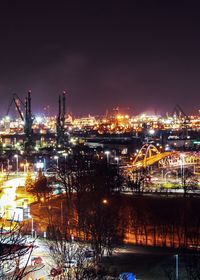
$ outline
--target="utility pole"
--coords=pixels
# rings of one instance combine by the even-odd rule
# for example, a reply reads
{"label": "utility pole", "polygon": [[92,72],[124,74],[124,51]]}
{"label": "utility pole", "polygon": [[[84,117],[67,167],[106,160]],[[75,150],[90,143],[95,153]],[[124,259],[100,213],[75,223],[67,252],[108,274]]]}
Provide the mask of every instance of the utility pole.
{"label": "utility pole", "polygon": [[176,265],[176,280],[180,279],[179,278],[179,268],[178,263],[179,261],[178,254],[175,255]]}
{"label": "utility pole", "polygon": [[61,235],[63,232],[63,228],[64,224],[63,219],[63,203],[61,200],[61,210],[60,208],[61,212]]}
{"label": "utility pole", "polygon": [[33,217],[31,217],[31,228],[32,238],[34,238],[34,224]]}
{"label": "utility pole", "polygon": [[16,172],[18,178],[19,168],[19,158],[17,157],[19,157],[18,154],[14,155],[15,159],[16,157]]}

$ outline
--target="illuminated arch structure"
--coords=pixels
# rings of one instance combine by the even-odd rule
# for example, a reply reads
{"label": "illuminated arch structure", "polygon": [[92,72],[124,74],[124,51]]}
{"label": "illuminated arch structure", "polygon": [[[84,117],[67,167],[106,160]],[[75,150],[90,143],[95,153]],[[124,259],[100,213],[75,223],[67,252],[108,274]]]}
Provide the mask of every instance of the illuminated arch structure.
{"label": "illuminated arch structure", "polygon": [[145,168],[159,162],[159,167],[166,168],[170,168],[170,167],[174,168],[178,168],[182,165],[187,166],[193,166],[200,167],[200,153],[196,152],[189,152],[181,153],[180,151],[164,152],[160,152],[154,145],[150,144],[144,144],[136,156],[133,162],[129,166],[129,170],[135,170]]}
{"label": "illuminated arch structure", "polygon": [[164,158],[159,162],[162,167],[165,168],[170,168],[168,167],[176,168],[176,167],[178,168],[183,165],[187,167],[192,166],[200,167],[200,153],[196,152],[187,152],[183,153],[176,151],[178,152],[174,152],[170,157],[166,157]]}
{"label": "illuminated arch structure", "polygon": [[166,157],[170,156],[173,152],[163,152],[161,153],[154,145],[150,144],[144,144],[138,153],[131,166],[131,169],[136,169],[145,168],[157,162]]}

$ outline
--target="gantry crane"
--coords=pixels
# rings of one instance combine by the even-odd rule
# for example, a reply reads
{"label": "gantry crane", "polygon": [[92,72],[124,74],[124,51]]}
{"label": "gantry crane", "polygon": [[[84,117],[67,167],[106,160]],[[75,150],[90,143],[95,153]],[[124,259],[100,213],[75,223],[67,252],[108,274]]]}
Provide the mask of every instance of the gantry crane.
{"label": "gantry crane", "polygon": [[187,138],[188,134],[188,124],[189,120],[188,116],[183,110],[180,105],[176,104],[176,105],[173,110],[172,114],[174,117],[175,113],[179,118],[183,118],[182,128],[183,134],[183,138]]}
{"label": "gantry crane", "polygon": [[[11,107],[13,103],[14,103],[17,110],[21,119],[24,123],[24,132],[26,137],[25,144],[25,150],[26,152],[30,152],[30,151],[34,145],[33,135],[33,131],[32,127],[34,119],[34,118],[31,111],[31,92],[29,91],[25,99],[25,104],[16,93],[14,93],[10,104],[7,111],[7,115],[8,115]],[[21,108],[21,106],[24,108],[25,112],[25,115]]]}
{"label": "gantry crane", "polygon": [[66,100],[66,93],[67,92],[63,91],[62,97],[62,99],[60,94],[59,96],[58,104],[59,106],[58,110],[57,125],[56,129],[57,131],[57,146],[60,147],[67,147],[68,145],[68,136],[66,133],[65,125],[65,121],[66,105],[65,106]]}

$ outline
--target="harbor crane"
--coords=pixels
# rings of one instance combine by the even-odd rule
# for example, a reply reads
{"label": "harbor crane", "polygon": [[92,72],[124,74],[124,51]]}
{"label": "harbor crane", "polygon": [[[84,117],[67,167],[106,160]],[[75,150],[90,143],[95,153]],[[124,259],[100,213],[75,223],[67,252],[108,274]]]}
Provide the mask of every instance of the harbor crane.
{"label": "harbor crane", "polygon": [[[32,115],[31,106],[31,91],[28,91],[28,93],[25,99],[25,102],[23,102],[19,96],[15,93],[14,93],[10,104],[9,105],[7,112],[7,116],[8,115],[11,107],[13,103],[14,103],[17,110],[21,119],[24,123],[24,132],[26,137],[25,142],[25,150],[28,154],[31,151],[34,146],[33,133],[32,124],[33,126],[34,116]],[[25,112],[23,112],[23,110],[24,109]],[[21,107],[23,108],[22,110]]]}

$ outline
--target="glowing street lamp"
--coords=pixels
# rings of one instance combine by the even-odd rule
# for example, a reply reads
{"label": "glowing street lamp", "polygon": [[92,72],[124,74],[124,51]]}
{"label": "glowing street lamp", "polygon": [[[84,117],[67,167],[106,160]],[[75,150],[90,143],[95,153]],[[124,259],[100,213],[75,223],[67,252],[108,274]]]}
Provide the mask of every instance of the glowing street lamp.
{"label": "glowing street lamp", "polygon": [[110,151],[106,151],[104,152],[106,155],[107,161],[107,165],[109,163]]}
{"label": "glowing street lamp", "polygon": [[185,172],[184,168],[185,164],[185,154],[180,154],[181,164],[181,173],[182,187],[185,187]]}
{"label": "glowing street lamp", "polygon": [[24,173],[25,175],[25,167],[26,167],[24,163],[22,163],[21,162],[20,167],[23,167],[24,169]]}
{"label": "glowing street lamp", "polygon": [[119,157],[115,157],[114,159],[116,162],[118,166],[119,164]]}
{"label": "glowing street lamp", "polygon": [[54,158],[56,161],[57,169],[58,167],[58,163],[59,157],[58,156],[54,156]]}
{"label": "glowing street lamp", "polygon": [[39,171],[40,168],[42,170],[44,166],[44,162],[39,161],[39,162],[36,163],[36,167]]}
{"label": "glowing street lamp", "polygon": [[103,204],[106,205],[108,204],[108,201],[105,197],[102,201]]}
{"label": "glowing street lamp", "polygon": [[18,177],[19,165],[19,161],[18,157],[19,157],[16,153],[14,156],[16,159],[16,167],[17,175]]}
{"label": "glowing street lamp", "polygon": [[63,153],[64,159],[65,157],[65,161],[66,163],[66,158],[68,155],[68,153]]}
{"label": "glowing street lamp", "polygon": [[24,169],[24,174],[28,172],[29,162],[28,164],[27,160],[25,160],[25,163],[21,163],[20,166],[21,167]]}
{"label": "glowing street lamp", "polygon": [[149,133],[150,135],[154,135],[155,134],[155,130],[151,128],[150,130],[149,128]]}

